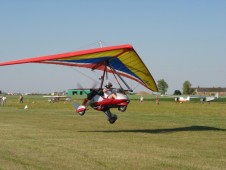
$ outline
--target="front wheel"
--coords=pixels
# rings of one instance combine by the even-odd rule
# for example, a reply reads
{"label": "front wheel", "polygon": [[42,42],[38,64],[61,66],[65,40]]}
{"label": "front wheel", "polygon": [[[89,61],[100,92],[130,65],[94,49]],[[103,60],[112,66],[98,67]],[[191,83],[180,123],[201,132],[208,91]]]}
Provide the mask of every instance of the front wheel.
{"label": "front wheel", "polygon": [[112,114],[112,117],[108,119],[108,120],[110,124],[114,124],[117,119],[117,115]]}
{"label": "front wheel", "polygon": [[82,116],[84,115],[86,111],[86,107],[82,105],[80,106],[76,109],[76,111],[77,113]]}
{"label": "front wheel", "polygon": [[82,111],[77,113],[81,116],[83,116],[85,113],[85,111]]}

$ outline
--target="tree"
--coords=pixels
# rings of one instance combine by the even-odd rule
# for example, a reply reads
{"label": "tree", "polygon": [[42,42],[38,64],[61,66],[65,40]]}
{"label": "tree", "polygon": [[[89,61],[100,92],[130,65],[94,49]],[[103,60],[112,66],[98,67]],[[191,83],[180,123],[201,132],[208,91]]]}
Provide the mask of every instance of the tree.
{"label": "tree", "polygon": [[193,89],[191,87],[192,85],[188,80],[184,82],[183,85],[183,94],[192,94],[193,93]]}
{"label": "tree", "polygon": [[182,94],[180,90],[175,90],[173,95],[181,95]]}
{"label": "tree", "polygon": [[164,79],[159,79],[161,80],[158,80],[157,84],[159,92],[162,94],[165,94],[168,88],[168,84],[166,83]]}

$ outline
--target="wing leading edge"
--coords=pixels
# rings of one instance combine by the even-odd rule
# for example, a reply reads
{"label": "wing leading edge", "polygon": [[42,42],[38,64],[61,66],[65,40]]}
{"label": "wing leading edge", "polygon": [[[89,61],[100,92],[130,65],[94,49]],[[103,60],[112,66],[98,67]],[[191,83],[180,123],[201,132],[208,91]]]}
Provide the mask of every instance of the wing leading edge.
{"label": "wing leading edge", "polygon": [[[81,67],[93,69],[103,70],[105,61],[108,61],[112,68],[118,72],[121,75],[136,81],[145,87],[153,91],[158,91],[156,84],[151,74],[139,56],[131,45],[127,44],[123,45],[113,46],[108,47],[98,48],[93,49],[70,52],[60,54],[56,54],[23,59],[0,63],[0,66],[13,65],[17,64],[32,63],[55,64],[69,66]],[[110,72],[112,70],[107,70]]]}

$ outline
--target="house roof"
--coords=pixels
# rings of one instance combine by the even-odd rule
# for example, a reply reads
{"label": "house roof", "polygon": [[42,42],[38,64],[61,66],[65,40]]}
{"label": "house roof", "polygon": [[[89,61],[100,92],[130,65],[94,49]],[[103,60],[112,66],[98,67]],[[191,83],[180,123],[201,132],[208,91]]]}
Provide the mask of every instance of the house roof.
{"label": "house roof", "polygon": [[203,88],[197,87],[199,88],[192,88],[197,91],[195,92],[226,92],[226,88],[220,88],[222,87],[214,88],[215,87],[211,88]]}

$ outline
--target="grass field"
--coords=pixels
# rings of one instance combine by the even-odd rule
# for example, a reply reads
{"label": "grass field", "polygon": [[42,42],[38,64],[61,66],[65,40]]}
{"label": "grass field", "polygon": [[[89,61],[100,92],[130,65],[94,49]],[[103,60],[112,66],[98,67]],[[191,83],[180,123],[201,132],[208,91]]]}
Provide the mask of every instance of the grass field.
{"label": "grass field", "polygon": [[[104,113],[90,110],[83,116],[74,113],[72,102],[68,103],[61,102],[57,103],[50,103],[38,96],[25,96],[24,104],[19,104],[17,100],[19,96],[7,96],[7,107],[0,107],[0,169],[14,169],[18,170],[23,169],[80,169],[84,170],[99,169],[130,169],[168,169],[211,170],[226,169],[226,101],[222,99],[217,102],[213,102],[210,104],[202,104],[197,101],[180,104],[168,99],[160,99],[160,104],[156,105],[154,99],[140,104],[138,100],[132,100],[126,112],[122,113],[112,109],[112,112],[117,113],[119,119],[113,124],[109,124]],[[26,104],[29,108],[26,110],[23,109]]]}

